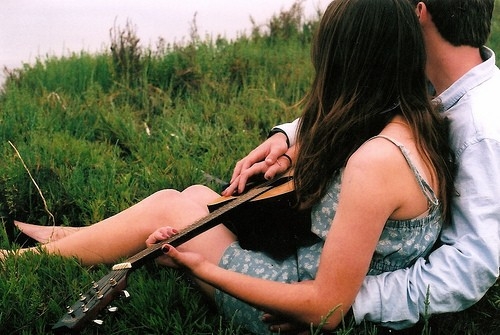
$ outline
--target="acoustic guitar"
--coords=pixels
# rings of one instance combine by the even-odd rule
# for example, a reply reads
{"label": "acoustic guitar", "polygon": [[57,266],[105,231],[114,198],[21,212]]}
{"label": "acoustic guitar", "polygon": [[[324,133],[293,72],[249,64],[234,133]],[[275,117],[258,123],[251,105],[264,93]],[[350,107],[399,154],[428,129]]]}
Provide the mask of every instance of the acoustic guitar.
{"label": "acoustic guitar", "polygon": [[278,258],[288,257],[298,245],[310,243],[315,237],[310,231],[310,212],[296,210],[293,182],[293,176],[285,175],[263,183],[238,196],[230,197],[222,197],[217,201],[209,205],[210,213],[182,230],[173,237],[155,244],[132,256],[121,263],[114,265],[109,273],[97,282],[93,282],[90,288],[86,293],[82,294],[76,302],[67,307],[67,311],[53,327],[52,331],[59,334],[78,332],[91,322],[101,324],[102,320],[95,320],[99,313],[104,310],[113,300],[120,296],[128,297],[129,293],[125,290],[129,274],[146,262],[154,259],[162,254],[161,247],[166,243],[177,246],[187,241],[201,233],[219,224],[223,223],[237,235],[240,245],[244,248],[266,252]]}

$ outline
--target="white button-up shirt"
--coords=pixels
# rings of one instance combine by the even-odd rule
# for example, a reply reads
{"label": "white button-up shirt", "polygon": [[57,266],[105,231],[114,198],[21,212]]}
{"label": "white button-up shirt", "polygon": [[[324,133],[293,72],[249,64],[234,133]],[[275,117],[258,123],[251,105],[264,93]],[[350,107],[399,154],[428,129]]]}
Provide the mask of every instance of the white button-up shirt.
{"label": "white button-up shirt", "polygon": [[[411,268],[366,277],[353,305],[354,316],[357,321],[368,320],[396,329],[408,328],[420,320],[420,315],[460,311],[467,308],[478,301],[495,282],[499,276],[500,254],[500,71],[495,64],[495,53],[484,46],[481,51],[484,62],[472,69],[436,98],[442,104],[442,112],[450,121],[450,143],[455,152],[458,168],[455,185],[458,195],[452,199],[451,223],[443,228],[440,239],[441,246],[432,252],[427,259],[420,258]],[[298,120],[277,127],[286,132],[292,146],[295,142]]]}
{"label": "white button-up shirt", "polygon": [[353,309],[356,320],[366,319],[398,329],[410,326],[419,320],[420,315],[458,311],[468,308],[480,299],[499,277],[500,256],[500,71],[495,65],[495,55],[490,49],[484,48],[480,51],[485,61],[468,72],[438,97],[442,105],[444,115],[450,119],[450,143],[455,152],[458,168],[455,184],[458,195],[452,198],[451,224],[444,227],[440,238],[442,245],[430,254],[428,259],[420,259],[410,268],[380,275],[367,277],[353,305]]}

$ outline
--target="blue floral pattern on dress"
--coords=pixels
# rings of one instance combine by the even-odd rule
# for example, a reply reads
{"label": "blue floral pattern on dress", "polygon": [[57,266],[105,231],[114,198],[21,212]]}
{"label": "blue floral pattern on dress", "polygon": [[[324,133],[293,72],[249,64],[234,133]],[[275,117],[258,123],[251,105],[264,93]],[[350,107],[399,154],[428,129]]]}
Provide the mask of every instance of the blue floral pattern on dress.
{"label": "blue floral pattern on dress", "polygon": [[[237,242],[228,247],[219,263],[222,268],[233,271],[264,279],[288,283],[310,280],[314,279],[318,269],[322,249],[338,206],[338,199],[340,192],[342,173],[339,173],[331,182],[327,192],[320,202],[313,207],[311,213],[311,231],[319,237],[318,242],[311,245],[299,247],[295,254],[283,260],[276,260],[261,252],[242,249]],[[421,176],[409,158],[408,152],[403,146],[390,139],[383,136],[376,136],[385,138],[398,146],[406,159],[424,193],[429,201],[429,209],[426,216],[407,220],[388,220],[382,232],[371,262],[367,275],[373,275],[408,267],[412,265],[419,257],[427,255],[437,239],[442,226],[442,214],[440,208],[439,201],[430,187]],[[261,319],[263,312],[217,289],[215,295],[216,304],[225,318],[255,334],[271,334]]]}

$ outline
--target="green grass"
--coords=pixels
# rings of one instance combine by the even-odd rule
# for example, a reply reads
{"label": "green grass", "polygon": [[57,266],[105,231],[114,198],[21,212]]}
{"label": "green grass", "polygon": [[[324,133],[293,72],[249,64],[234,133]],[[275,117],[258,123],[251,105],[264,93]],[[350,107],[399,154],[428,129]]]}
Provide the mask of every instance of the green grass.
{"label": "green grass", "polygon": [[[11,71],[0,97],[0,191],[5,197],[4,204],[19,220],[43,224],[87,225],[112,215],[162,188],[180,189],[195,183],[206,183],[217,189],[219,184],[207,182],[205,173],[224,180],[229,178],[235,162],[262,141],[273,124],[294,119],[300,112],[293,106],[305,93],[312,74],[309,57],[309,46],[315,22],[304,22],[298,19],[298,7],[269,19],[270,32],[256,30],[232,43],[222,38],[203,40],[193,30],[190,42],[185,45],[171,45],[159,40],[157,49],[141,49],[134,41],[133,27],[116,28],[110,43],[114,50],[100,54],[76,53],[69,57],[41,59],[35,64]],[[148,265],[130,275],[128,289],[132,296],[128,301],[117,301],[120,311],[115,315],[105,317],[103,327],[86,329],[85,334],[246,334],[222,319],[180,272]],[[32,254],[10,259],[0,265],[0,328],[3,334],[49,334],[51,325],[59,319],[65,308],[94,280],[100,279],[110,269],[104,265],[86,269],[71,259]],[[492,334],[500,328],[500,288],[497,284],[480,303],[464,312],[432,317],[430,331],[434,334]],[[347,325],[337,334],[377,334],[377,329],[368,322],[358,326]],[[500,56],[500,5],[497,4],[493,32],[489,44]],[[4,233],[0,231],[0,247],[12,249]],[[23,163],[41,190],[40,195]]]}

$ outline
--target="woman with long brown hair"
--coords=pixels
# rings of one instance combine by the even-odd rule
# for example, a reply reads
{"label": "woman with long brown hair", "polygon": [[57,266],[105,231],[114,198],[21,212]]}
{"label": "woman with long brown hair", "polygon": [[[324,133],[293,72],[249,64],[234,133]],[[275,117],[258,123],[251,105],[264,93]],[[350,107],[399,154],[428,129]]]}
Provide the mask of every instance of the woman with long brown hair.
{"label": "woman with long brown hair", "polygon": [[[258,334],[264,331],[259,319],[259,309],[316,326],[326,319],[325,328],[332,329],[340,322],[342,314],[348,311],[366,274],[375,274],[409,266],[416,258],[429,252],[445,219],[452,182],[452,156],[447,143],[447,126],[430,103],[425,78],[425,53],[420,27],[410,4],[405,0],[335,0],[325,11],[313,46],[312,57],[316,74],[305,104],[298,135],[294,180],[300,206],[312,209],[312,231],[321,239],[315,243],[299,247],[294,255],[281,263],[257,252],[244,250],[235,242],[224,252],[218,267],[201,256],[181,252],[169,246],[165,263],[182,266],[201,281],[216,288],[215,300],[226,316],[235,319]],[[168,229],[160,229],[147,240],[151,243],[170,235]]]}

